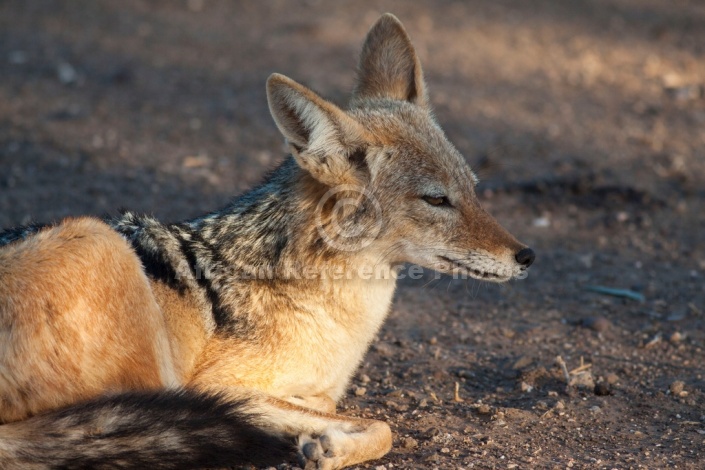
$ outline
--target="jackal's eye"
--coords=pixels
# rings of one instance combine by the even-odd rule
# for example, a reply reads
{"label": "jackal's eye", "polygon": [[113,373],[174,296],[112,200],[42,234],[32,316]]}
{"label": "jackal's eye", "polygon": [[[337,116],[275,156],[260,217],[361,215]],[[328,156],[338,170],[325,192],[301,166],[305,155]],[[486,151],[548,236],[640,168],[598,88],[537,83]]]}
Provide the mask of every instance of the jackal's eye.
{"label": "jackal's eye", "polygon": [[433,206],[446,207],[453,207],[446,196],[427,196],[429,195],[421,197],[424,201]]}

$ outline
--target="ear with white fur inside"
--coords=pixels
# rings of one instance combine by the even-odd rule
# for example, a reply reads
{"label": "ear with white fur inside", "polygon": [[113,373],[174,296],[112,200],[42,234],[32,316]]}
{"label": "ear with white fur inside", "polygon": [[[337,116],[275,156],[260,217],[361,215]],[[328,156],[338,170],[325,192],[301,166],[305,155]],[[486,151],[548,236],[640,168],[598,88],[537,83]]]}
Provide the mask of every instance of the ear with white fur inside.
{"label": "ear with white fur inside", "polygon": [[338,107],[322,98],[306,87],[280,74],[272,74],[267,81],[267,93],[270,111],[278,128],[290,145],[292,154],[300,166],[320,182],[331,186],[339,184],[357,182],[361,176],[359,165],[359,153],[364,150],[364,130],[360,124]]}

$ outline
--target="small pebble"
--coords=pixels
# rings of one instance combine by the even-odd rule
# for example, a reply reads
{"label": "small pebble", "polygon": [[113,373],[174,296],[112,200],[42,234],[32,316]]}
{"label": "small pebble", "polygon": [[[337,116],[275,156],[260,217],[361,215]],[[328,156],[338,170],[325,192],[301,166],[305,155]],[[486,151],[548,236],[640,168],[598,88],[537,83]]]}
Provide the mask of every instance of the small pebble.
{"label": "small pebble", "polygon": [[603,410],[598,406],[592,406],[590,409],[591,412],[594,413],[599,413]]}
{"label": "small pebble", "polygon": [[682,392],[684,391],[684,387],[685,385],[683,381],[674,381],[669,387],[669,391],[673,394],[678,396]]}
{"label": "small pebble", "polygon": [[486,415],[491,413],[491,408],[490,406],[486,404],[482,404],[477,408],[477,412],[482,415]]}
{"label": "small pebble", "polygon": [[512,368],[516,370],[525,368],[526,367],[533,363],[533,359],[529,356],[522,356],[513,364]]}
{"label": "small pebble", "polygon": [[619,377],[614,373],[610,373],[606,376],[606,380],[608,384],[612,385],[616,384],[619,380]]}
{"label": "small pebble", "polygon": [[475,377],[476,375],[475,373],[469,370],[467,370],[463,369],[456,372],[456,375],[461,378],[465,378],[470,379]]}
{"label": "small pebble", "polygon": [[363,396],[366,394],[366,390],[367,391],[365,387],[355,387],[354,392],[355,395],[358,396]]}
{"label": "small pebble", "polygon": [[71,64],[65,62],[61,62],[57,67],[57,75],[60,82],[65,85],[70,84],[76,81],[77,77],[77,72]]}
{"label": "small pebble", "polygon": [[681,342],[685,337],[686,336],[681,333],[676,331],[670,335],[669,340],[672,344],[677,344]]}
{"label": "small pebble", "polygon": [[409,409],[408,405],[404,404],[400,404],[394,401],[388,400],[385,404],[387,407],[393,409],[393,410],[403,412],[408,410]]}
{"label": "small pebble", "polygon": [[552,224],[551,223],[550,219],[546,217],[541,217],[534,219],[533,224],[534,227],[538,227],[543,228],[548,227]]}
{"label": "small pebble", "polygon": [[585,327],[601,333],[606,331],[610,328],[611,324],[609,320],[601,316],[597,316],[593,317],[584,318],[581,323]]}
{"label": "small pebble", "polygon": [[408,437],[404,439],[403,443],[403,447],[407,449],[412,449],[417,447],[418,443],[415,439],[411,437]]}

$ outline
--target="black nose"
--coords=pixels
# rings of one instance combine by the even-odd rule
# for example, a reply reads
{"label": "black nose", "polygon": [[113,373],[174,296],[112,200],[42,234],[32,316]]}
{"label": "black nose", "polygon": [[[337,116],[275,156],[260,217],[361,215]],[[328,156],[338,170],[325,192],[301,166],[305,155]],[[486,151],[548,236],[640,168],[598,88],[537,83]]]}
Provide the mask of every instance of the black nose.
{"label": "black nose", "polygon": [[524,248],[518,252],[515,256],[516,261],[522,265],[527,268],[534,262],[535,258],[535,254],[532,249],[528,248]]}

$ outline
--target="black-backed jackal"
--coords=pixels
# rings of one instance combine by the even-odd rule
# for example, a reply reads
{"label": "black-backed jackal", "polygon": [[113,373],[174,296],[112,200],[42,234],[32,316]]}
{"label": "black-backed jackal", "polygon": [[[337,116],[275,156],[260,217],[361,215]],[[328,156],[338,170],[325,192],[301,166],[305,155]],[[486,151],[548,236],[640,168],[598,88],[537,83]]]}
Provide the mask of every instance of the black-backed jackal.
{"label": "black-backed jackal", "polygon": [[440,271],[500,282],[517,277],[533,262],[534,253],[509,234],[480,206],[474,191],[476,177],[433,119],[420,64],[401,22],[387,13],[369,31],[361,56],[356,84],[348,109],[342,110],[305,87],[279,74],[267,81],[269,108],[292,153],[260,186],[241,196],[225,209],[187,222],[168,224],[128,212],[114,219],[75,218],[46,227],[28,227],[0,232],[0,422],[0,468],[196,468],[281,460],[294,451],[307,469],[336,469],[383,456],[393,444],[389,426],[383,422],[337,415],[334,408],[389,310],[400,263],[409,262]]}

